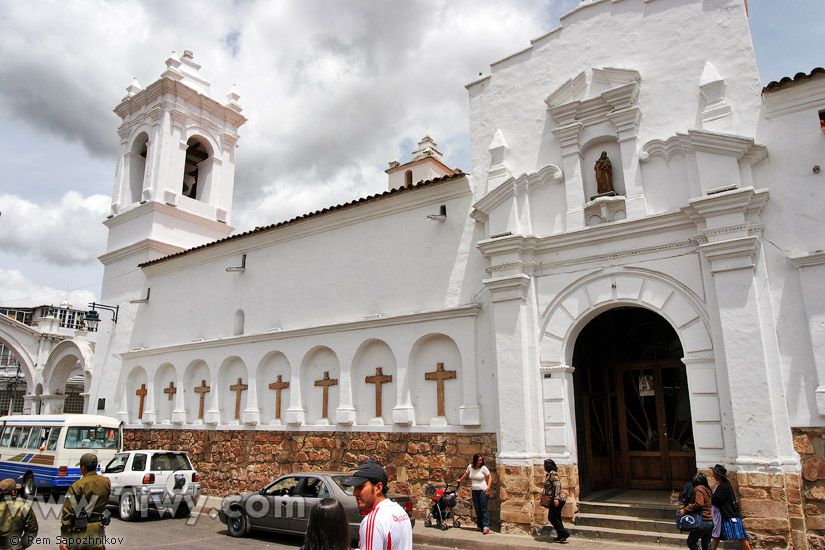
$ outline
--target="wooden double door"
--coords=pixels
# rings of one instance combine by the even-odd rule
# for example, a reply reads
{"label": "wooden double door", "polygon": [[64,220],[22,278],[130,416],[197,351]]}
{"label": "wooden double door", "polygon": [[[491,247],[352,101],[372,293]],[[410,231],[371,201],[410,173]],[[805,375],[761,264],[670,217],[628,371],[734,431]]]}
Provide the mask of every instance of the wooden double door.
{"label": "wooden double door", "polygon": [[[586,453],[581,461],[589,490],[619,487],[638,489],[680,489],[693,475],[696,469],[689,399],[685,366],[678,360],[662,360],[620,364],[589,372],[579,393],[579,412],[585,418],[579,428],[580,453]],[[585,444],[582,449],[582,434]]]}

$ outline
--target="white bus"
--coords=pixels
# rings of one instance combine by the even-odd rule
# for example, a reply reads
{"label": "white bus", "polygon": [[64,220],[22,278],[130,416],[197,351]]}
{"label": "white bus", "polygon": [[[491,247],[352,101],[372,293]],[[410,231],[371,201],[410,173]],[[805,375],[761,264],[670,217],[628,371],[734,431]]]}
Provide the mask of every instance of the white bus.
{"label": "white bus", "polygon": [[79,460],[85,452],[94,452],[98,457],[98,463],[105,465],[122,449],[122,423],[115,418],[99,415],[66,414],[62,415],[16,415],[0,417],[0,479],[12,478],[22,485],[21,495],[27,498],[35,493],[36,488],[66,489],[80,477]]}

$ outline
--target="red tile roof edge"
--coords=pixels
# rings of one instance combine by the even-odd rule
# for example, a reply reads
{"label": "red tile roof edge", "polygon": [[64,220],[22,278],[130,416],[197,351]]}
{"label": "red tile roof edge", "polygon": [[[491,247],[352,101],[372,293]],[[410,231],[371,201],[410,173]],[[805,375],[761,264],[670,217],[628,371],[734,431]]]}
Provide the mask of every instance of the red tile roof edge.
{"label": "red tile roof edge", "polygon": [[298,216],[289,220],[266,226],[260,226],[248,231],[227,237],[146,262],[137,265],[141,268],[157,264],[170,259],[175,258],[200,250],[212,247],[230,241],[272,230],[279,229],[297,222],[332,212],[342,210],[357,205],[381,199],[407,191],[411,191],[467,176],[458,169],[454,174],[420,182],[410,187],[402,187],[386,191],[382,193],[368,196],[346,203],[333,206]]}
{"label": "red tile roof edge", "polygon": [[821,67],[814,68],[808,75],[802,72],[797,73],[793,78],[788,77],[784,77],[778,81],[773,81],[763,88],[762,92],[765,93],[772,92],[782,88],[788,83],[797,82],[809,79],[818,74],[825,74],[825,69]]}

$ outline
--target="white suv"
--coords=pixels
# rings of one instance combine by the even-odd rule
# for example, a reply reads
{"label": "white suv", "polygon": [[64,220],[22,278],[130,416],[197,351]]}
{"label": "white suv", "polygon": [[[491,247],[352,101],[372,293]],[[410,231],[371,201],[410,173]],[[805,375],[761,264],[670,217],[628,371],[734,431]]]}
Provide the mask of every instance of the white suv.
{"label": "white suv", "polygon": [[161,512],[165,509],[170,509],[176,517],[188,517],[199,496],[199,475],[193,468],[186,452],[182,451],[152,450],[133,450],[117,454],[105,467],[102,474],[111,480],[111,491],[109,504],[118,504],[120,518],[126,522],[139,516],[146,517],[151,506]]}

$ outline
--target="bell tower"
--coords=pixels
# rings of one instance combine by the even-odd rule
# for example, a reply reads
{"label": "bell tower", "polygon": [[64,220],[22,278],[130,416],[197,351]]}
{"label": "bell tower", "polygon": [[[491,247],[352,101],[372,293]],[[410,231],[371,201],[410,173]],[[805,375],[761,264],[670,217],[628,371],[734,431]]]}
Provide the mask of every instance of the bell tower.
{"label": "bell tower", "polygon": [[[222,104],[210,97],[210,83],[200,73],[201,66],[194,61],[192,52],[187,50],[180,58],[173,52],[158,80],[143,89],[136,78],[127,89],[127,94],[113,111],[123,120],[118,132],[120,141],[110,214],[104,223],[109,231],[106,253],[99,257],[104,266],[104,279],[101,290],[101,302],[121,308],[117,323],[101,323],[97,342],[107,341],[107,345],[97,345],[94,367],[98,378],[102,371],[119,372],[117,353],[128,349],[138,307],[148,307],[149,290],[139,264],[227,237],[235,229],[230,225],[234,182],[234,167],[239,128],[246,122],[233,87]],[[108,377],[112,382],[103,381],[89,402],[96,403],[98,397],[107,397],[105,411],[113,415],[116,377]]]}

